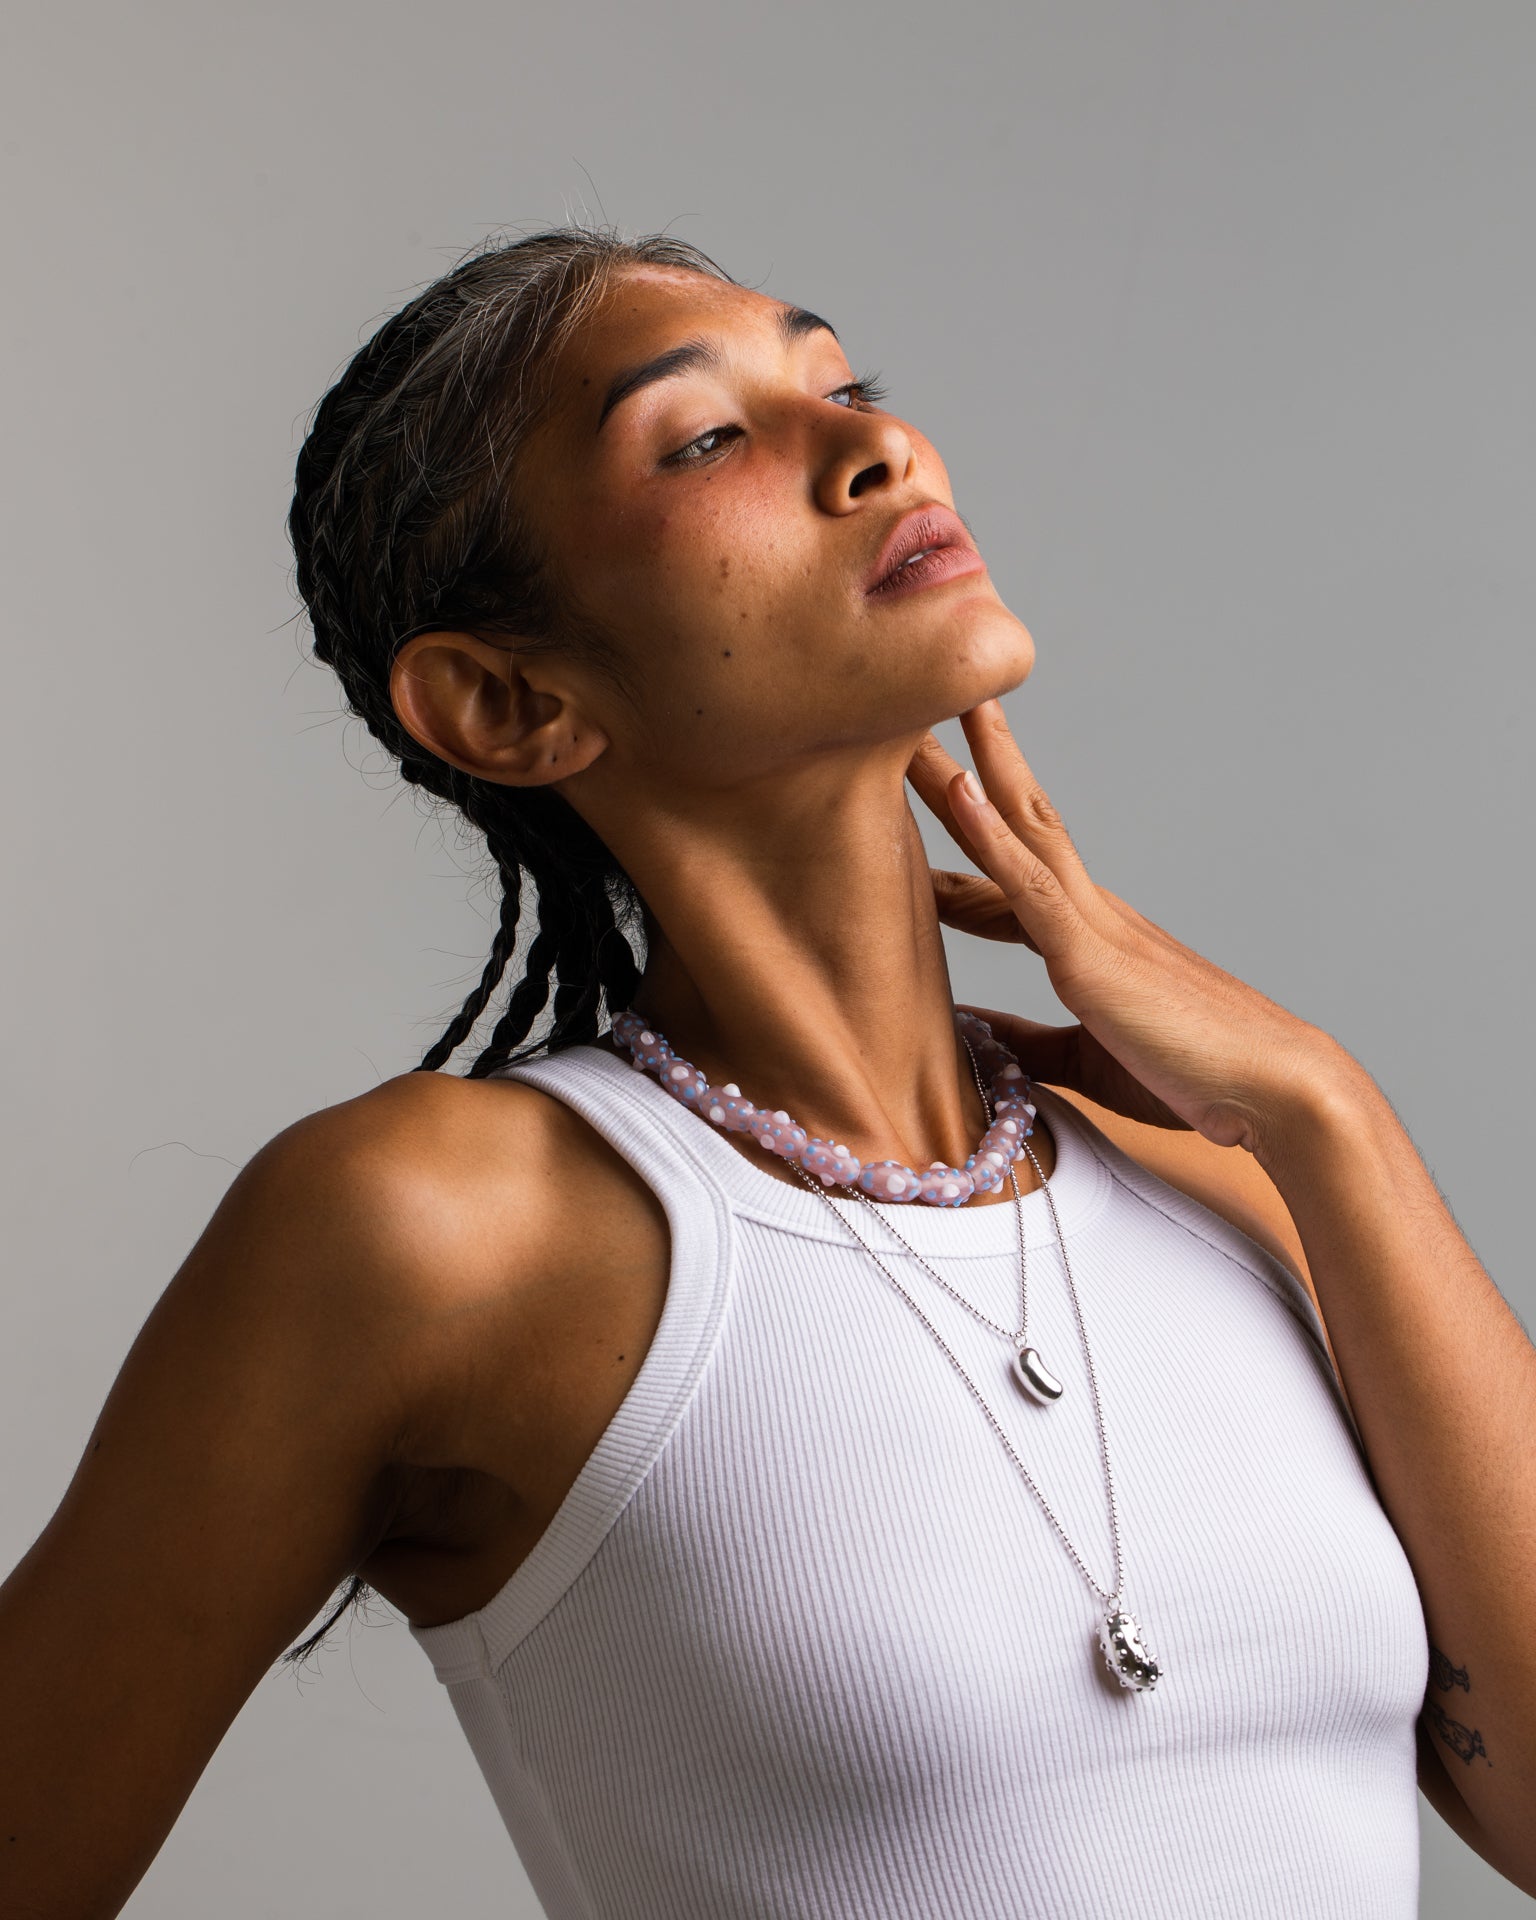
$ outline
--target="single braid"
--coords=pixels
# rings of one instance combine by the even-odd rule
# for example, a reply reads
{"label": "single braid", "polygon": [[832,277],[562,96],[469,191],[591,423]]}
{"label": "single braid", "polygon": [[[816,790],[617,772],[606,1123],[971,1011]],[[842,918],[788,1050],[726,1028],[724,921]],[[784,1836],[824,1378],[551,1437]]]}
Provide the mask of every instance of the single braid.
{"label": "single braid", "polygon": [[441,1036],[429,1049],[416,1070],[435,1071],[447,1061],[472,1030],[502,980],[515,947],[521,907],[522,871],[516,860],[498,856],[497,863],[503,888],[498,927],[486,964],[477,987],[466,999]]}
{"label": "single braid", "polygon": [[354,1572],[345,1582],[329,1613],[317,1628],[302,1643],[283,1654],[284,1664],[300,1662],[322,1645],[331,1628],[355,1606],[362,1602],[372,1590],[363,1576]]}
{"label": "single braid", "polygon": [[601,983],[597,967],[597,946],[602,930],[602,916],[607,904],[603,890],[588,879],[579,888],[572,932],[557,954],[552,1033],[561,1035],[561,1045],[589,1042],[597,1035],[597,1011],[601,998]]}
{"label": "single braid", "polygon": [[635,960],[632,948],[619,925],[614,907],[610,900],[608,922],[598,942],[597,953],[598,974],[609,1016],[630,1007],[640,982],[641,972]]}
{"label": "single braid", "polygon": [[516,984],[488,1045],[469,1070],[469,1077],[484,1077],[506,1064],[518,1042],[525,1037],[550,997],[550,977],[572,918],[569,897],[558,890],[538,888],[538,930],[528,952],[523,978]]}

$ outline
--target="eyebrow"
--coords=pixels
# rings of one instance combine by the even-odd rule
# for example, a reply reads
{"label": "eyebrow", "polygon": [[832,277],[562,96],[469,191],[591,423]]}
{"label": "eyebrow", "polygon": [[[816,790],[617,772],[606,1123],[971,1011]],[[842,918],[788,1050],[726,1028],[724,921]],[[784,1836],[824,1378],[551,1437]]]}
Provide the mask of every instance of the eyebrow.
{"label": "eyebrow", "polygon": [[[703,338],[695,338],[670,349],[637,366],[620,372],[610,385],[599,415],[596,431],[600,432],[608,416],[620,402],[649,384],[705,367],[713,368],[721,365],[722,355],[717,343]],[[785,306],[778,311],[778,331],[785,347],[809,333],[824,330],[837,340],[836,331],[825,319],[798,306]]]}

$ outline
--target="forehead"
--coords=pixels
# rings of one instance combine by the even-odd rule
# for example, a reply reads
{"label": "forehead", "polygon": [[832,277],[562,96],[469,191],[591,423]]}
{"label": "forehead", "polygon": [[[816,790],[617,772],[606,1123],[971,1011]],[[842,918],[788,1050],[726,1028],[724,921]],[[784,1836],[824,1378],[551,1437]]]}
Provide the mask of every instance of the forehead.
{"label": "forehead", "polygon": [[756,291],[685,269],[639,266],[618,272],[593,308],[581,320],[557,360],[557,387],[568,395],[573,387],[591,386],[638,358],[664,349],[695,333],[758,332],[771,339],[785,303]]}

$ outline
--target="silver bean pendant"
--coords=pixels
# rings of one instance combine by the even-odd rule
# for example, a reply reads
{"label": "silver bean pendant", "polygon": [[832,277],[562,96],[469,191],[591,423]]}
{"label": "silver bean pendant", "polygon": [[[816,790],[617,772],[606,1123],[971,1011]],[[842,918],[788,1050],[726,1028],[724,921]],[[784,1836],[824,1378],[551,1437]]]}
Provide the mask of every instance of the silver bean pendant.
{"label": "silver bean pendant", "polygon": [[1152,1691],[1161,1675],[1161,1669],[1145,1648],[1141,1639],[1141,1630],[1133,1615],[1113,1609],[1103,1617],[1098,1630],[1099,1642],[1110,1671],[1124,1688],[1139,1691]]}
{"label": "silver bean pendant", "polygon": [[1062,1383],[1052,1376],[1041,1361],[1037,1351],[1031,1346],[1019,1345],[1016,1349],[1012,1365],[1017,1379],[1036,1399],[1047,1404],[1059,1398],[1063,1390]]}

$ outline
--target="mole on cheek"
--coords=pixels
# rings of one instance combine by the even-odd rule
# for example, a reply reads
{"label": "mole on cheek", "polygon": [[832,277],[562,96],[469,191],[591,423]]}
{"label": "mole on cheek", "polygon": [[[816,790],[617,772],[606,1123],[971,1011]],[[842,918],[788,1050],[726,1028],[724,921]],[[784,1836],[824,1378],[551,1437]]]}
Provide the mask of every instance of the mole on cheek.
{"label": "mole on cheek", "polygon": [[722,657],[731,657],[731,649],[724,649],[722,653]]}

